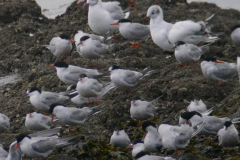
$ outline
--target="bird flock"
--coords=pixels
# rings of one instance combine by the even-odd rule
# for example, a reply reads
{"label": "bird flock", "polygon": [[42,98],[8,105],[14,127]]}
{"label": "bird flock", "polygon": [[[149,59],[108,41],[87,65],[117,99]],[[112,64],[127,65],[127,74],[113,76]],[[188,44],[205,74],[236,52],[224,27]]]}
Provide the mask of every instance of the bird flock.
{"label": "bird flock", "polygon": [[[33,158],[47,158],[55,149],[74,144],[78,141],[74,140],[79,134],[64,137],[60,137],[61,127],[51,127],[53,122],[58,121],[62,124],[69,126],[68,131],[74,132],[77,125],[83,124],[89,116],[99,114],[107,104],[102,103],[92,107],[85,107],[81,108],[64,106],[63,103],[70,100],[77,105],[99,103],[100,99],[105,96],[116,87],[123,88],[124,94],[129,94],[131,87],[137,86],[138,82],[144,78],[156,73],[149,66],[141,71],[135,71],[124,69],[119,66],[114,65],[109,67],[108,71],[102,73],[95,69],[89,69],[78,66],[71,65],[62,60],[62,56],[66,55],[66,61],[71,61],[67,55],[73,50],[72,43],[75,43],[76,50],[82,57],[90,60],[89,67],[100,66],[99,58],[104,58],[106,52],[117,43],[115,36],[118,32],[126,39],[135,41],[131,48],[140,48],[140,41],[151,37],[154,43],[164,51],[174,53],[177,62],[182,66],[187,68],[192,64],[194,70],[196,62],[201,62],[201,67],[203,75],[206,79],[216,81],[216,85],[223,85],[223,82],[238,75],[240,71],[240,57],[237,58],[237,64],[220,61],[212,57],[208,57],[204,55],[223,33],[215,33],[211,32],[211,26],[216,16],[215,14],[203,21],[197,22],[189,20],[181,21],[174,23],[169,23],[163,20],[163,11],[160,6],[156,5],[150,6],[144,20],[150,19],[149,25],[145,25],[138,23],[134,23],[128,19],[130,11],[137,9],[135,0],[133,1],[134,5],[128,0],[129,8],[122,10],[119,2],[103,2],[100,0],[86,0],[84,7],[88,7],[88,24],[90,28],[95,34],[85,33],[80,30],[76,32],[73,40],[67,35],[63,34],[53,38],[48,45],[42,45],[48,48],[53,55],[60,60],[49,66],[56,68],[58,78],[67,85],[70,85],[65,92],[58,93],[47,91],[42,91],[36,87],[28,88],[25,96],[28,96],[31,103],[36,109],[46,112],[46,115],[35,112],[26,114],[25,126],[28,130],[39,131],[32,134],[28,134],[22,133],[16,136],[15,141],[10,145],[8,154],[0,144],[0,160],[21,160],[24,154]],[[145,135],[142,139],[138,139],[131,141],[128,135],[121,126],[116,126],[110,139],[110,144],[117,147],[132,148],[132,157],[137,160],[170,160],[175,158],[159,156],[158,153],[166,149],[175,150],[174,154],[179,154],[178,149],[184,149],[190,142],[191,138],[197,135],[218,135],[219,145],[226,147],[231,147],[237,145],[239,141],[238,131],[233,124],[240,122],[238,117],[239,111],[229,117],[225,117],[209,116],[215,107],[208,109],[201,99],[196,97],[190,103],[185,112],[181,113],[179,120],[179,125],[161,124],[157,125],[148,119],[152,118],[158,110],[157,103],[159,99],[163,97],[163,95],[149,102],[141,100],[136,98],[131,101],[130,114],[131,118],[140,122]],[[0,131],[3,132],[1,139],[4,139],[5,134],[10,128],[9,118],[0,112]],[[231,38],[235,46],[240,46],[240,26],[234,26],[232,30]],[[110,79],[110,81],[100,83],[99,79]],[[91,59],[97,59],[97,63],[93,65]],[[79,0],[77,3],[85,2],[85,0]]]}

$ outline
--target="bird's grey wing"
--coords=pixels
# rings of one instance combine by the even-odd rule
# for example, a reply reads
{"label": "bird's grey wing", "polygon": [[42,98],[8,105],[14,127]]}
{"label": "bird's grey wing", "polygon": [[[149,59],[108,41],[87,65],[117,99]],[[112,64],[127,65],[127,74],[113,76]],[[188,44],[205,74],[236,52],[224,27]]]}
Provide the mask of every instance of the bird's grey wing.
{"label": "bird's grey wing", "polygon": [[35,150],[37,152],[43,153],[47,152],[51,150],[54,150],[56,146],[57,140],[57,138],[55,138],[49,137],[51,138],[47,138],[43,140],[40,140],[36,142],[31,143],[31,145],[34,151]]}
{"label": "bird's grey wing", "polygon": [[223,66],[224,67],[217,67],[213,73],[215,77],[216,76],[218,78],[225,80],[232,77],[236,76],[238,73],[236,67],[229,67],[227,68]]}
{"label": "bird's grey wing", "polygon": [[149,26],[135,23],[133,23],[132,26],[133,26],[129,31],[129,32],[131,35],[140,39],[144,37],[146,37],[150,35],[150,30]]}
{"label": "bird's grey wing", "polygon": [[41,121],[40,119],[40,123],[48,126],[51,126],[51,118],[49,117],[42,116]]}
{"label": "bird's grey wing", "polygon": [[50,45],[49,45],[51,53],[54,53],[55,52],[57,47],[56,48],[57,38],[56,37],[54,38],[50,41]]}
{"label": "bird's grey wing", "polygon": [[79,121],[83,121],[87,118],[88,114],[89,113],[84,112],[81,110],[77,110],[73,112],[72,112],[70,116],[71,119],[74,120]]}
{"label": "bird's grey wing", "polygon": [[200,54],[201,52],[199,48],[197,47],[191,46],[193,47],[190,47],[188,51],[189,51],[189,55],[194,58],[200,58],[198,57],[202,54]]}
{"label": "bird's grey wing", "polygon": [[103,3],[103,6],[106,10],[107,11],[112,14],[110,14],[111,18],[113,18],[115,20],[123,19],[124,18],[124,14],[120,6],[118,5],[121,3],[117,2],[106,2],[108,3]]}
{"label": "bird's grey wing", "polygon": [[152,104],[148,104],[147,109],[146,107],[146,112],[152,116],[153,117],[156,109]]}
{"label": "bird's grey wing", "polygon": [[101,86],[103,85],[98,82],[94,82],[93,84],[92,82],[91,89],[92,89],[96,91],[96,92],[100,92],[101,91],[103,86]]}
{"label": "bird's grey wing", "polygon": [[59,97],[58,93],[44,92],[42,92],[41,97],[41,102],[47,105],[51,105],[51,104],[59,102],[58,101]]}
{"label": "bird's grey wing", "polygon": [[205,125],[203,130],[204,130],[211,133],[211,132],[214,133],[219,131],[219,128],[220,130],[223,126],[223,122],[218,118],[214,117],[209,117],[209,118],[206,123],[206,125]]}
{"label": "bird's grey wing", "polygon": [[138,75],[137,77],[136,74],[133,72],[128,72],[127,74],[123,79],[126,83],[131,84],[133,85],[137,83],[139,79]]}

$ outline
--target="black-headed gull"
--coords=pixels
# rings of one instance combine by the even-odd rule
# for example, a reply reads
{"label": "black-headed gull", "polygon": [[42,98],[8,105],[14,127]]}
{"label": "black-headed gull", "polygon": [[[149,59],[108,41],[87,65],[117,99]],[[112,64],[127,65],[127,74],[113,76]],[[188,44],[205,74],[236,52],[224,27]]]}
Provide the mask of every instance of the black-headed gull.
{"label": "black-headed gull", "polygon": [[145,19],[150,18],[150,30],[152,39],[154,43],[164,50],[167,51],[173,52],[174,50],[173,51],[174,44],[171,44],[168,39],[167,35],[173,24],[166,22],[163,19],[163,11],[160,6],[156,5],[153,5],[148,9],[147,14],[145,18]]}
{"label": "black-headed gull", "polygon": [[5,136],[5,131],[6,131],[10,129],[10,122],[8,117],[6,117],[8,116],[2,113],[0,113],[0,132],[3,132],[3,134],[1,138],[4,138]]}
{"label": "black-headed gull", "polygon": [[240,46],[240,25],[237,25],[232,28],[231,27],[232,34],[231,32],[231,37],[232,41],[235,46]]}
{"label": "black-headed gull", "polygon": [[80,38],[80,43],[77,45],[80,46],[80,50],[79,54],[85,58],[90,59],[90,63],[89,66],[92,66],[91,59],[97,59],[97,63],[96,66],[100,65],[98,63],[99,58],[103,58],[109,47],[109,46],[103,43],[98,40],[94,40],[92,39],[88,36],[84,36]]}
{"label": "black-headed gull", "polygon": [[217,136],[218,134],[219,145],[223,146],[224,147],[229,147],[236,146],[239,142],[239,136],[238,131],[235,127],[233,123],[231,121],[227,121],[224,123],[224,127],[218,131]]}
{"label": "black-headed gull", "polygon": [[99,112],[104,104],[98,105],[99,106],[89,108],[89,107],[78,108],[72,107],[66,107],[60,104],[55,103],[50,106],[50,110],[49,111],[51,115],[52,113],[52,122],[54,118],[54,116],[56,116],[58,120],[66,125],[69,125],[69,131],[70,129],[70,125],[74,126],[74,128],[73,132],[75,131],[76,125],[83,124],[89,116],[97,112]]}
{"label": "black-headed gull", "polygon": [[139,140],[136,140],[132,141],[132,142],[128,147],[128,149],[132,148],[132,157],[134,157],[140,152],[146,149],[145,148],[143,141]]}
{"label": "black-headed gull", "polygon": [[[148,25],[144,25],[139,23],[132,23],[131,20],[125,19],[121,19],[116,23],[111,24],[114,25],[119,25],[119,31],[121,35],[125,38],[129,40],[134,40],[134,45],[130,47],[133,48],[139,48],[140,42],[140,40],[144,40],[145,39],[149,36],[150,36],[150,30]],[[138,41],[138,45],[135,45],[136,41]]]}
{"label": "black-headed gull", "polygon": [[146,135],[144,139],[144,145],[146,149],[147,150],[151,152],[158,152],[161,147],[163,146],[162,141],[162,137],[159,133],[157,129],[155,124],[152,122],[148,121],[144,121],[142,124],[142,128],[146,133]]}
{"label": "black-headed gull", "polygon": [[163,96],[161,96],[157,98],[152,101],[148,102],[148,101],[135,100],[131,101],[131,105],[130,112],[131,118],[138,120],[146,120],[152,117],[154,117],[154,114],[156,110],[159,107],[156,107],[156,103],[158,99],[162,97]]}
{"label": "black-headed gull", "polygon": [[54,56],[58,57],[61,62],[61,56],[64,55],[66,56],[67,61],[69,61],[72,59],[68,59],[67,54],[71,52],[72,48],[72,43],[76,42],[74,40],[70,40],[70,37],[68,35],[62,34],[58,37],[56,37],[52,38],[49,45],[43,45],[43,46],[48,48]]}
{"label": "black-headed gull", "polygon": [[52,123],[51,118],[51,117],[43,115],[44,114],[34,112],[32,113],[28,113],[26,116],[25,123],[25,127],[29,130],[36,130],[38,131],[43,130],[50,129]]}
{"label": "black-headed gull", "polygon": [[143,151],[141,152],[139,152],[133,160],[176,160],[176,159],[169,157],[163,157],[155,155],[150,155],[147,153]]}
{"label": "black-headed gull", "polygon": [[22,160],[23,153],[20,148],[16,148],[18,149],[14,151],[15,146],[17,145],[17,141],[14,141],[9,147],[9,153],[2,148],[2,147],[0,143],[0,160]]}
{"label": "black-headed gull", "polygon": [[[221,85],[226,81],[229,79],[234,77],[238,75],[237,67],[236,63],[230,63],[222,61],[219,61],[214,58],[206,58],[201,62],[201,66],[202,72],[205,78],[209,80],[213,80],[217,81],[215,85]],[[220,84],[219,83],[219,81],[223,81]]]}
{"label": "black-headed gull", "polygon": [[35,137],[31,137],[31,136],[24,133],[22,133],[16,136],[17,144],[15,148],[15,150],[19,147],[21,148],[22,152],[30,157],[35,158],[45,158],[49,156],[52,152],[58,148],[59,148],[70,145],[76,143],[74,142],[68,142],[71,140],[75,138],[80,135],[75,135],[64,137],[53,136],[51,137],[43,137],[39,136]]}
{"label": "black-headed gull", "polygon": [[93,77],[97,75],[101,75],[102,73],[99,72],[95,69],[89,69],[78,67],[80,66],[69,65],[65,62],[60,61],[56,62],[55,61],[54,65],[50,65],[49,67],[55,67],[57,71],[57,74],[60,80],[67,84],[71,84],[76,85],[78,82],[80,73],[81,74],[85,74],[89,77]]}
{"label": "black-headed gull", "polygon": [[129,138],[129,137],[121,126],[116,126],[112,135],[110,138],[110,144],[115,146],[118,147],[123,147],[125,148],[131,144],[131,142]]}
{"label": "black-headed gull", "polygon": [[193,99],[187,108],[188,113],[189,112],[194,111],[196,111],[200,113],[207,111],[207,108],[205,103],[199,98],[194,98],[194,101]]}
{"label": "black-headed gull", "polygon": [[58,103],[62,104],[63,103],[70,98],[67,94],[63,93],[59,93],[46,91],[42,91],[36,87],[31,87],[33,88],[29,88],[26,92],[26,96],[27,94],[31,103],[34,107],[40,110],[48,111],[50,107],[50,105],[54,103]]}

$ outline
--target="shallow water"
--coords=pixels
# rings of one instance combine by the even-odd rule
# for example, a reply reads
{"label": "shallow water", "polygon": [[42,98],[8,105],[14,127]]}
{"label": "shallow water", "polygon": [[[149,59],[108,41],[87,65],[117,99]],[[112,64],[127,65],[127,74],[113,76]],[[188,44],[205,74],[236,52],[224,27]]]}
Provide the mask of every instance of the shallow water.
{"label": "shallow water", "polygon": [[12,75],[8,75],[4,77],[0,77],[0,87],[5,85],[8,84],[12,84],[17,83],[20,79],[19,75],[17,74],[10,74]]}

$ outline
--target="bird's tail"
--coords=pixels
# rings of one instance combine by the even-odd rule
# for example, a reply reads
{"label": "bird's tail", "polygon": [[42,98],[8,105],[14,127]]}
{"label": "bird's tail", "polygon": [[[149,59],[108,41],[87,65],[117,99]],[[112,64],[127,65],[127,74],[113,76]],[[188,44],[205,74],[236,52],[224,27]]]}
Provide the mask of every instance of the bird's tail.
{"label": "bird's tail", "polygon": [[202,123],[199,125],[197,130],[192,134],[191,138],[195,136],[202,130],[206,123],[205,121],[204,123]]}
{"label": "bird's tail", "polygon": [[57,141],[56,147],[59,148],[74,144],[79,141],[70,141],[73,139],[79,136],[81,134],[76,134],[78,135],[74,135],[65,137],[59,137],[58,139],[58,143]]}
{"label": "bird's tail", "polygon": [[92,111],[90,115],[92,115],[96,114],[100,112],[102,107],[104,104],[104,103],[99,105],[95,107],[90,108],[92,109]]}
{"label": "bird's tail", "polygon": [[216,41],[209,43],[200,47],[202,51],[201,54],[202,55],[209,50],[209,46],[215,42]]}
{"label": "bird's tail", "polygon": [[31,137],[36,137],[40,136],[43,137],[47,137],[58,134],[62,132],[62,128],[60,127],[56,127],[56,128],[45,130],[34,133],[29,135]]}
{"label": "bird's tail", "polygon": [[215,107],[213,107],[201,113],[202,115],[206,115],[206,116],[213,112],[213,111]]}
{"label": "bird's tail", "polygon": [[146,78],[145,77],[150,75],[156,71],[152,70],[151,70],[150,66],[146,68],[141,72],[143,75],[140,79]]}
{"label": "bird's tail", "polygon": [[42,45],[42,46],[47,48],[50,49],[50,46],[48,45]]}
{"label": "bird's tail", "polygon": [[107,84],[103,90],[103,92],[99,95],[98,96],[99,100],[100,99],[104,96],[111,90],[115,88],[117,86],[115,84],[111,82],[110,84],[109,82],[108,86]]}
{"label": "bird's tail", "polygon": [[233,123],[240,123],[240,120],[239,122],[240,118],[239,116],[238,118],[240,111],[239,109],[237,112],[233,114],[230,118],[230,121]]}
{"label": "bird's tail", "polygon": [[163,97],[165,95],[162,95],[158,97],[150,102],[151,104],[156,105],[157,100]]}

